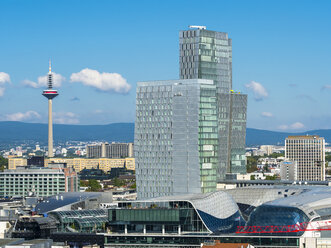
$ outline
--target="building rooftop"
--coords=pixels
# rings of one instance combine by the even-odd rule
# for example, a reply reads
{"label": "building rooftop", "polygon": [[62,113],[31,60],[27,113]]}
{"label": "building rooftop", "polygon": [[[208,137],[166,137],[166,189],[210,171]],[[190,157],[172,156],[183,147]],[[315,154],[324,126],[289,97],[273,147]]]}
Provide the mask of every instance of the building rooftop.
{"label": "building rooftop", "polygon": [[58,195],[47,198],[36,206],[35,211],[41,214],[50,212],[62,207],[78,202],[86,200],[86,199],[99,197],[102,193],[98,192],[66,192],[68,193],[63,193]]}
{"label": "building rooftop", "polygon": [[178,84],[186,85],[191,84],[205,84],[212,85],[214,84],[213,80],[205,79],[175,79],[173,80],[159,80],[144,82],[139,82],[138,81],[137,86],[158,86],[169,85],[169,86],[173,85],[177,83]]}
{"label": "building rooftop", "polygon": [[287,139],[324,139],[320,137],[321,136],[315,135],[296,135],[298,136],[290,135],[292,136],[288,136]]}

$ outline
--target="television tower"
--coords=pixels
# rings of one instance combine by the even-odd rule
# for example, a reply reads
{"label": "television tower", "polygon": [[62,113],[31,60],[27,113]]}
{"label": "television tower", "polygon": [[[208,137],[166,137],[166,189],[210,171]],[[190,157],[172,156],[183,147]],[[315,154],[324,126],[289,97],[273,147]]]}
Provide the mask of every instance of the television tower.
{"label": "television tower", "polygon": [[51,61],[49,61],[48,83],[48,89],[44,90],[42,94],[44,96],[48,99],[48,157],[53,157],[53,132],[52,113],[52,99],[56,97],[58,94],[57,90],[54,90],[53,87],[53,74],[51,70]]}

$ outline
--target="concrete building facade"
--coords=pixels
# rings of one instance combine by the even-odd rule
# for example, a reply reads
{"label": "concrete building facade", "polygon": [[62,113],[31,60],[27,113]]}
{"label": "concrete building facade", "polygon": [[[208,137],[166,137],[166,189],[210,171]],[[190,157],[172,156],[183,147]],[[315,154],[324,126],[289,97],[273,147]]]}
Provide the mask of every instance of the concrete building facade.
{"label": "concrete building facade", "polygon": [[285,141],[285,156],[288,160],[297,162],[297,174],[298,180],[303,181],[325,181],[325,142],[324,138],[314,135],[307,135],[305,136],[289,136]]}
{"label": "concrete building facade", "polygon": [[135,170],[135,158],[109,159],[111,158],[97,158],[93,159],[81,158],[48,158],[50,159],[45,159],[45,168],[46,166],[47,168],[50,163],[66,163],[68,168],[69,167],[73,168],[75,171],[79,172],[84,169],[87,169],[98,168],[106,172],[110,171],[113,168],[124,168],[124,167],[129,170]]}
{"label": "concrete building facade", "polygon": [[20,157],[10,157],[12,158],[8,158],[8,169],[16,169],[18,167],[27,166],[27,159]]}
{"label": "concrete building facade", "polygon": [[294,181],[298,180],[298,171],[297,162],[295,161],[284,161],[280,163],[280,174],[281,180],[285,180]]}
{"label": "concrete building facade", "polygon": [[5,170],[4,172],[0,172],[0,197],[25,196],[34,195],[40,197],[50,196],[65,192],[74,192],[78,191],[78,178],[77,174],[70,168],[65,168],[62,166],[57,165],[52,168],[24,168],[13,170]]}
{"label": "concrete building facade", "polygon": [[87,145],[86,147],[87,155],[87,158],[122,158],[133,157],[133,143],[110,143],[112,144],[106,143],[102,143],[100,144]]}

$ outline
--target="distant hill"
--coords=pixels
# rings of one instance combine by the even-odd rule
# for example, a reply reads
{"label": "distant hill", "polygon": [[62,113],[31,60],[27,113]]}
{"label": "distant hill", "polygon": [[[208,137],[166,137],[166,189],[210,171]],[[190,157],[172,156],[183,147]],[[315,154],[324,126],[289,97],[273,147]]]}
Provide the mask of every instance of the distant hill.
{"label": "distant hill", "polygon": [[[112,123],[114,124],[102,125],[72,125],[54,124],[54,140],[58,142],[63,142],[71,140],[84,141],[91,141],[98,140],[122,142],[133,142],[134,138],[134,123]],[[48,131],[47,124],[32,123],[14,122],[4,121],[6,122],[0,122],[0,143],[4,143],[17,142],[29,140],[30,141],[47,142],[47,133]],[[331,143],[331,129],[323,130],[315,130],[299,133],[288,133],[247,128],[246,142],[247,146],[260,145],[264,144],[277,145],[277,144],[282,145],[286,137],[290,135],[303,135],[310,134],[319,135],[325,138],[326,142]]]}
{"label": "distant hill", "polygon": [[[101,125],[72,125],[54,124],[53,129],[53,136],[55,141],[66,141],[71,140],[86,141],[101,140],[123,142],[132,142],[134,138],[134,123],[113,123],[115,124]],[[47,141],[48,129],[48,125],[46,124],[16,122],[0,122],[0,142],[6,142],[22,140],[27,140],[45,142]]]}
{"label": "distant hill", "polygon": [[259,145],[267,144],[272,145],[284,145],[285,138],[289,136],[290,135],[318,135],[325,138],[325,139],[327,143],[331,143],[331,129],[319,130],[314,130],[298,133],[292,133],[280,132],[264,130],[249,128],[247,128],[246,137],[246,145],[248,146]]}

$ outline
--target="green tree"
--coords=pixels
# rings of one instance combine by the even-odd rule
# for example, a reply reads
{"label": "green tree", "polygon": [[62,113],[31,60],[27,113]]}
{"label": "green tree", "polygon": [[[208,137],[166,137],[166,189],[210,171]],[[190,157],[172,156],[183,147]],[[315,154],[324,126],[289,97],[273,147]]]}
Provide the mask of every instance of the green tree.
{"label": "green tree", "polygon": [[257,170],[257,162],[259,158],[259,156],[248,156],[247,159],[247,166],[246,164],[247,173],[249,173],[253,172]]}
{"label": "green tree", "polygon": [[89,185],[89,184],[88,180],[80,180],[80,186],[83,187],[88,187]]}
{"label": "green tree", "polygon": [[274,158],[285,156],[285,154],[283,153],[273,153],[265,157]]}
{"label": "green tree", "polygon": [[115,178],[113,181],[113,185],[116,187],[121,187],[125,185],[125,181],[123,180],[118,179],[120,178]]}
{"label": "green tree", "polygon": [[266,175],[266,180],[276,180],[277,178],[277,176],[275,175],[272,176]]}
{"label": "green tree", "polygon": [[136,182],[135,182],[129,187],[132,189],[136,189]]}
{"label": "green tree", "polygon": [[266,162],[263,168],[264,172],[270,172],[269,167],[267,162]]}
{"label": "green tree", "polygon": [[8,159],[4,158],[5,157],[0,156],[0,171],[5,171],[3,170],[8,168]]}
{"label": "green tree", "polygon": [[97,180],[93,179],[90,179],[88,182],[88,187],[87,191],[93,192],[97,192],[98,191],[102,188],[100,184]]}

